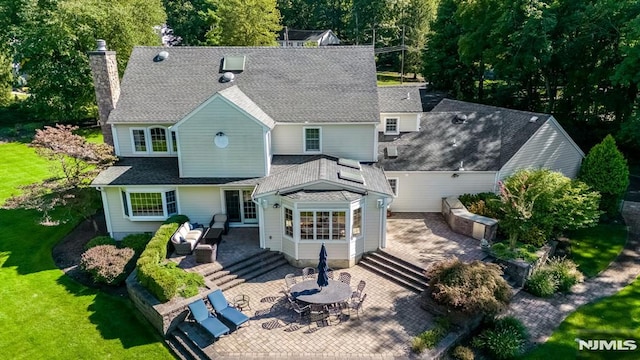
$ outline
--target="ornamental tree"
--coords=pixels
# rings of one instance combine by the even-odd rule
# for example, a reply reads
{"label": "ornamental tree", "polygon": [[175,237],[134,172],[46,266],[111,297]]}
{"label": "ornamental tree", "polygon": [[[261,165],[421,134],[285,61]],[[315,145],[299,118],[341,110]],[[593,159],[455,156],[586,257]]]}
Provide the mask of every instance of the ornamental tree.
{"label": "ornamental tree", "polygon": [[611,135],[607,135],[601,143],[595,145],[589,152],[583,162],[580,170],[579,179],[583,181],[601,193],[602,197],[600,205],[600,209],[612,216],[618,213],[620,202],[629,184],[629,170],[627,162],[622,153],[618,150],[615,140]]}
{"label": "ornamental tree", "polygon": [[543,245],[552,234],[568,230],[592,226],[596,224],[600,215],[598,208],[600,199],[599,193],[590,189],[585,183],[570,179],[561,173],[543,169],[536,170],[520,170],[500,183],[503,217],[500,221],[500,225],[509,235],[510,244],[512,248],[520,241],[538,246]]}

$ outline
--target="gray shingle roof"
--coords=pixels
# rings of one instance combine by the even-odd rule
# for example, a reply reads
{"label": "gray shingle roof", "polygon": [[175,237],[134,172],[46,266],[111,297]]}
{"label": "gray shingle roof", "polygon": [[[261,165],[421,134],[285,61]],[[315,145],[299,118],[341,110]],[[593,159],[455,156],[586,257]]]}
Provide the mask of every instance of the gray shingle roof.
{"label": "gray shingle roof", "polygon": [[248,97],[236,86],[232,86],[218,92],[218,94],[222,96],[244,110],[249,114],[258,120],[271,129],[275,126],[275,121],[268,115],[264,111]]}
{"label": "gray shingle roof", "polygon": [[261,179],[255,192],[255,196],[282,190],[290,190],[295,191],[299,187],[319,181],[325,181],[351,190],[372,191],[389,195],[393,194],[391,189],[382,170],[372,165],[361,164],[360,172],[364,180],[364,184],[342,179],[338,175],[340,170],[358,171],[345,166],[339,165],[337,158],[324,155],[310,156],[285,156],[273,156],[271,175]]}
{"label": "gray shingle roof", "polygon": [[362,198],[361,194],[356,193],[344,190],[339,191],[298,191],[285,195],[286,198],[296,201],[353,201]]}
{"label": "gray shingle roof", "polygon": [[[120,98],[109,118],[109,123],[174,123],[178,121],[217,92],[235,85],[276,122],[292,123],[315,122],[379,122],[379,116],[373,48],[369,46],[346,46],[313,48],[277,47],[134,47],[122,81]],[[226,55],[246,55],[245,71],[236,73],[235,82],[220,83],[222,58]],[[154,57],[161,51],[166,51],[170,55],[164,61],[153,62]]]}
{"label": "gray shingle roof", "polygon": [[198,185],[202,184],[209,185],[225,184],[234,185],[254,185],[258,182],[256,178],[179,178],[178,159],[174,157],[133,157],[131,158],[123,158],[115,165],[110,167],[99,174],[91,184],[95,186],[117,186],[140,185]]}
{"label": "gray shingle roof", "polygon": [[[499,171],[507,162],[551,116],[544,114],[513,110],[447,99],[443,99],[432,111],[422,115],[420,125],[421,131],[393,136],[381,135],[379,141],[379,165],[388,171],[457,171],[462,161],[465,170],[474,171]],[[399,154],[397,158],[389,158],[386,153],[387,146],[396,146]],[[455,124],[456,115],[467,115],[465,124]],[[528,121],[534,116],[538,117],[537,121],[532,123]]]}
{"label": "gray shingle roof", "polygon": [[378,87],[378,95],[380,111],[382,113],[419,113],[423,110],[421,99],[420,87],[413,85],[415,86],[384,86]]}

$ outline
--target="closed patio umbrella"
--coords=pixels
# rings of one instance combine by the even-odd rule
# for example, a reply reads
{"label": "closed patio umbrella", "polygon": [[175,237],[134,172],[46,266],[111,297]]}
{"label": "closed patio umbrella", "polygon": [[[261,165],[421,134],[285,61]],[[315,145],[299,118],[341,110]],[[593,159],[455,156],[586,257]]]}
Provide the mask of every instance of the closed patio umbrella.
{"label": "closed patio umbrella", "polygon": [[319,263],[317,268],[318,272],[317,277],[317,283],[320,288],[324,287],[328,285],[328,276],[327,253],[326,248],[324,243],[323,243],[320,250],[319,259]]}

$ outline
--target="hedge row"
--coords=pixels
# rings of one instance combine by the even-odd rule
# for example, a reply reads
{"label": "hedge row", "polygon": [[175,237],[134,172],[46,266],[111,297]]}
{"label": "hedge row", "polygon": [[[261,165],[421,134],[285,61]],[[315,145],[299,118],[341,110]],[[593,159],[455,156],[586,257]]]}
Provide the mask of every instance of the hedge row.
{"label": "hedge row", "polygon": [[165,261],[167,254],[167,248],[170,238],[180,225],[189,220],[187,216],[181,215],[174,215],[165,221],[160,227],[145,248],[137,262],[137,274],[139,282],[161,302],[167,302],[177,294],[186,297],[192,296],[198,294],[198,287],[204,285],[204,279],[201,275],[194,273],[188,273],[181,269],[174,263]]}

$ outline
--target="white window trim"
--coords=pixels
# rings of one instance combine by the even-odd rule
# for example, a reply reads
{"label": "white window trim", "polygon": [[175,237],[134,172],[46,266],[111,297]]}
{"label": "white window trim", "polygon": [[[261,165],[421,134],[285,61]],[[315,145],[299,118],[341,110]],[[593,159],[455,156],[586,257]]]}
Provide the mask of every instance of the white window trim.
{"label": "white window trim", "polygon": [[[147,127],[134,127],[130,128],[130,138],[132,149],[132,154],[157,154],[159,155],[174,154],[178,153],[173,151],[172,131],[170,128],[158,125],[154,125]],[[165,133],[165,137],[167,145],[167,151],[154,151],[153,149],[151,133],[151,129],[155,128],[164,129]],[[146,151],[136,151],[135,145],[134,130],[139,130],[143,131],[145,142],[146,147]],[[177,132],[176,134],[176,140],[177,138]]]}
{"label": "white window trim", "polygon": [[399,193],[399,178],[397,177],[388,177],[387,180],[395,180],[395,184],[396,182],[394,197],[397,197]]}
{"label": "white window trim", "polygon": [[[119,189],[126,194],[127,208],[128,216],[125,212],[125,204],[122,203],[123,218],[128,219],[131,221],[163,221],[176,214],[180,214],[180,204],[178,192],[176,188],[151,189],[136,188],[134,189]],[[160,193],[161,195],[163,210],[163,216],[137,216],[133,215],[133,211],[131,203],[130,193]],[[168,214],[166,192],[175,191],[176,213],[174,214]],[[120,196],[120,201],[122,202],[122,196]]]}
{"label": "white window trim", "polygon": [[[296,209],[295,211],[292,207],[286,206],[282,206],[283,231],[283,235],[285,238],[293,240],[296,236]],[[288,235],[286,232],[286,210],[290,210],[292,213],[292,235]]]}
{"label": "white window trim", "polygon": [[[303,152],[306,154],[318,154],[322,153],[322,128],[320,127],[314,126],[312,127],[303,127],[303,135],[302,133],[303,139]],[[318,129],[319,131],[319,150],[307,150],[307,146],[306,141],[307,143],[306,134],[306,130],[308,129]]]}
{"label": "white window trim", "polygon": [[[383,130],[385,135],[398,135],[399,133],[399,129],[400,121],[399,117],[385,117],[384,120],[384,126]],[[390,120],[396,120],[396,131],[387,131],[387,121]]]}
{"label": "white window trim", "polygon": [[[351,232],[351,223],[350,208],[336,208],[332,209],[299,209],[293,210],[294,222],[294,237],[297,239],[298,243],[316,243],[320,242],[335,243],[345,243],[349,241],[349,236]],[[329,218],[332,219],[334,212],[345,212],[345,232],[344,239],[317,239],[317,212],[330,212]],[[301,239],[300,212],[313,212],[313,221],[314,225],[313,230],[313,239]],[[329,220],[329,233],[331,237],[333,233],[333,221]]]}
{"label": "white window trim", "polygon": [[[358,239],[362,237],[363,237],[364,231],[364,210],[362,206],[359,206],[354,208],[350,208],[349,231],[349,233],[352,239]],[[354,222],[355,217],[354,215],[356,210],[360,210],[360,233],[358,234],[353,234]]]}

